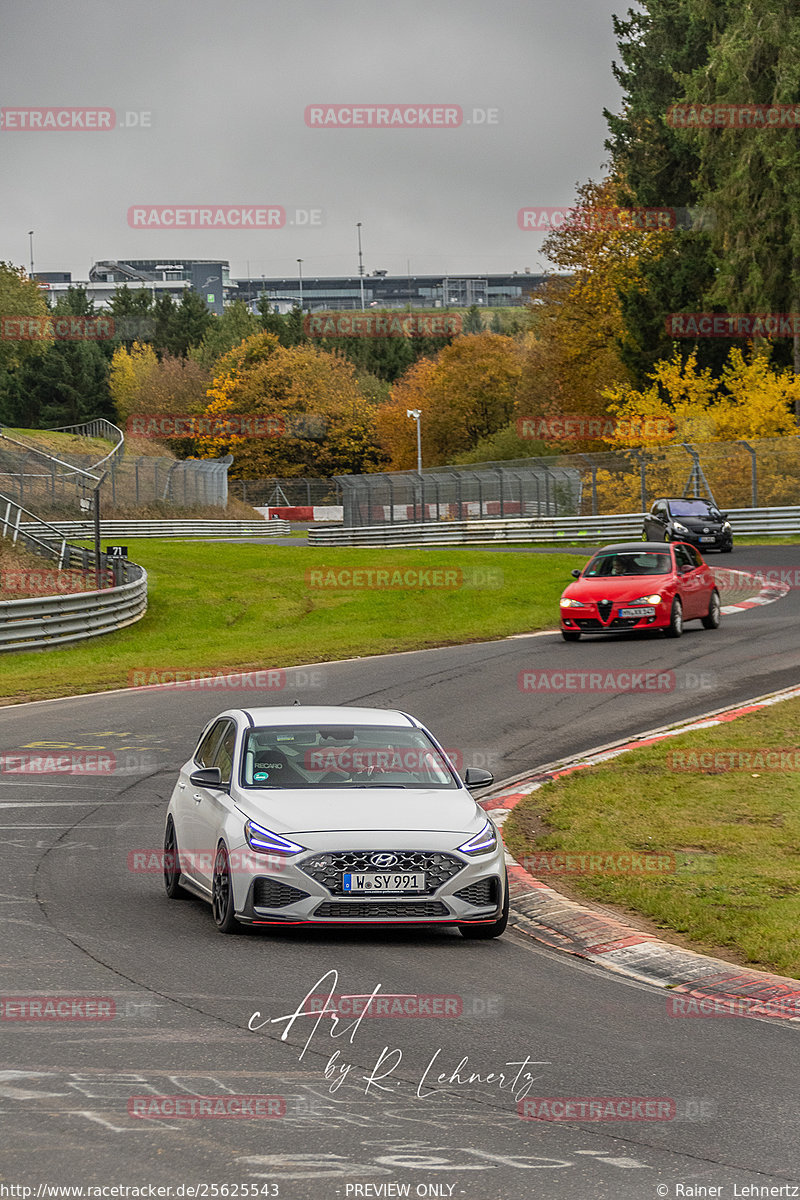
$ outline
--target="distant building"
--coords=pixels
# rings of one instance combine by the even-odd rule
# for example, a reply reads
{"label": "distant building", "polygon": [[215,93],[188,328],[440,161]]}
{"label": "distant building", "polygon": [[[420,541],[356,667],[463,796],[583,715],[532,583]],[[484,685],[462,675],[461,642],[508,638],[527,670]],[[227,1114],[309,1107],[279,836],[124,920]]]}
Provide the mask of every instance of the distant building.
{"label": "distant building", "polygon": [[108,307],[117,288],[126,286],[133,291],[145,289],[155,298],[166,293],[178,302],[184,291],[190,289],[202,295],[211,311],[221,315],[225,304],[235,297],[236,285],[230,281],[230,266],[227,260],[155,259],[151,260],[106,260],[97,262],[90,268],[88,280],[73,281],[70,273],[36,272],[35,277],[42,288],[55,298],[73,286],[85,287],[89,299],[100,309]]}
{"label": "distant building", "polygon": [[54,298],[72,286],[84,287],[90,300],[100,309],[108,307],[116,290],[124,285],[133,290],[147,289],[155,298],[165,292],[178,301],[187,287],[203,297],[211,311],[220,314],[226,305],[240,298],[254,311],[263,295],[274,311],[285,313],[300,302],[305,310],[356,310],[362,307],[362,281],[364,307],[387,309],[424,308],[525,306],[539,291],[547,277],[526,271],[508,274],[470,275],[392,275],[380,270],[364,276],[324,277],[294,278],[253,277],[231,280],[228,260],[159,259],[145,260],[104,260],[93,263],[86,281],[73,281],[70,272],[35,272],[36,281]]}
{"label": "distant building", "polygon": [[[382,270],[363,277],[364,306],[385,309],[456,307],[469,307],[474,304],[483,307],[524,306],[539,290],[547,277],[526,272],[507,275],[408,275],[392,276]],[[361,280],[359,276],[318,278],[303,278],[301,287],[299,278],[269,278],[263,277],[237,278],[237,296],[255,309],[262,294],[272,301],[279,312],[302,301],[303,309],[312,310],[361,309]]]}

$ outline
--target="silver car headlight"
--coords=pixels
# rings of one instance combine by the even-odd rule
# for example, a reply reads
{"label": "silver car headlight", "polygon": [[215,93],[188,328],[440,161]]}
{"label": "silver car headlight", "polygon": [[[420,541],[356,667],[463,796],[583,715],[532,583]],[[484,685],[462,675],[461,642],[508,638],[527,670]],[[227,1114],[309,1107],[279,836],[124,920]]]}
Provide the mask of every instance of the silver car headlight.
{"label": "silver car headlight", "polygon": [[689,529],[682,524],[676,521],[673,521],[673,527],[676,532],[683,534],[689,534]]}
{"label": "silver car headlight", "polygon": [[493,825],[487,820],[481,830],[457,848],[460,852],[467,855],[481,855],[489,853],[495,850],[497,846],[497,836]]}
{"label": "silver car headlight", "polygon": [[306,848],[268,830],[249,819],[245,825],[245,837],[250,848],[261,853],[288,857],[303,852]]}

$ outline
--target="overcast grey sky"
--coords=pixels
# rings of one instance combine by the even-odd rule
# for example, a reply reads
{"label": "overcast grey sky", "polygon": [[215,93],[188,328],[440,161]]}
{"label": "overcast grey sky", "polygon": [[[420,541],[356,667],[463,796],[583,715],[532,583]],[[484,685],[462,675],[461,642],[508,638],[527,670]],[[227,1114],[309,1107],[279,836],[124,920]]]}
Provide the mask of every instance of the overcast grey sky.
{"label": "overcast grey sky", "polygon": [[[539,233],[518,230],[517,213],[521,207],[564,205],[574,198],[575,183],[601,175],[606,128],[601,109],[620,105],[610,63],[616,54],[610,14],[627,10],[628,0],[259,0],[0,0],[2,108],[114,108],[118,127],[111,130],[0,130],[0,258],[28,266],[29,229],[33,229],[36,270],[67,270],[84,280],[93,261],[108,258],[225,258],[236,274],[296,276],[298,257],[305,277],[358,273],[356,221],[361,221],[365,271],[469,273],[546,270]],[[446,128],[309,128],[304,117],[307,105],[461,106],[463,123]],[[283,228],[131,228],[130,206],[283,206],[287,217]],[[303,225],[297,210],[321,210],[318,226]],[[149,114],[150,127],[123,125],[130,113]]]}

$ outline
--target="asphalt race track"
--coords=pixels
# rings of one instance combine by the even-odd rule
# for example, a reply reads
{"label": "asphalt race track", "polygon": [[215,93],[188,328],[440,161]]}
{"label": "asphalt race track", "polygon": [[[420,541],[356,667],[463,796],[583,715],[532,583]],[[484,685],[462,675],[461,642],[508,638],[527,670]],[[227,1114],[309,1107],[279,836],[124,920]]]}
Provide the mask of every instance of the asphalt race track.
{"label": "asphalt race track", "polygon": [[[504,779],[541,763],[798,682],[800,678],[800,601],[796,589],[775,603],[725,618],[718,632],[691,623],[680,641],[651,637],[566,643],[550,634],[294,670],[281,693],[140,690],[8,708],[0,712],[2,751],[61,749],[112,754],[117,768],[108,776],[0,776],[4,878],[2,889],[4,997],[56,995],[113,999],[114,1017],[96,1021],[2,1020],[2,1182],[33,1187],[50,1184],[146,1186],[208,1185],[199,1196],[276,1195],[284,1198],[398,1196],[575,1198],[792,1194],[741,1189],[800,1184],[797,1102],[800,1047],[796,1026],[760,1019],[682,1020],[668,1017],[665,994],[540,948],[512,931],[496,942],[470,943],[454,932],[245,932],[237,938],[217,934],[206,904],[167,901],[159,874],[130,869],[132,851],[161,848],[164,808],[177,772],[207,717],[227,707],[287,702],[360,704],[409,710],[429,725],[446,746]],[[518,687],[520,671],[563,667],[674,670],[674,688],[645,694],[526,693]],[[384,994],[448,997],[445,1017],[380,1017],[342,1023],[294,1014],[308,992],[369,995],[378,985]],[[672,1119],[559,1122],[521,1119],[516,1108],[527,1097],[656,1097]],[[280,1096],[275,1119],[141,1118],[129,1114],[134,1097],[201,1096]],[[729,568],[795,567],[797,547],[746,547],[711,563]]]}

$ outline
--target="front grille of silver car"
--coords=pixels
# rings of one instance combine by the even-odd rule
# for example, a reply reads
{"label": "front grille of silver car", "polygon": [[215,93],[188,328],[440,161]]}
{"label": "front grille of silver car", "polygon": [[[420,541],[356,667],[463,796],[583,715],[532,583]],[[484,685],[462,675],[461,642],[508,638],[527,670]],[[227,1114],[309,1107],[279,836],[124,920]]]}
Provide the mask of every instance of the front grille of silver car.
{"label": "front grille of silver car", "polygon": [[449,909],[442,903],[438,901],[413,902],[390,902],[375,899],[367,902],[355,901],[340,903],[326,901],[315,910],[314,916],[320,918],[380,919],[437,917],[449,915]]}
{"label": "front grille of silver car", "polygon": [[275,909],[287,906],[307,897],[308,893],[273,878],[262,877],[254,880],[253,887],[253,906]]}
{"label": "front grille of silver car", "polygon": [[[444,853],[425,851],[341,851],[321,853],[298,864],[300,869],[336,896],[348,896],[343,887],[343,873],[425,873],[426,889],[416,895],[431,895],[463,869],[466,864],[453,856]],[[382,854],[394,857],[396,862],[384,865],[376,865],[372,859]]]}

